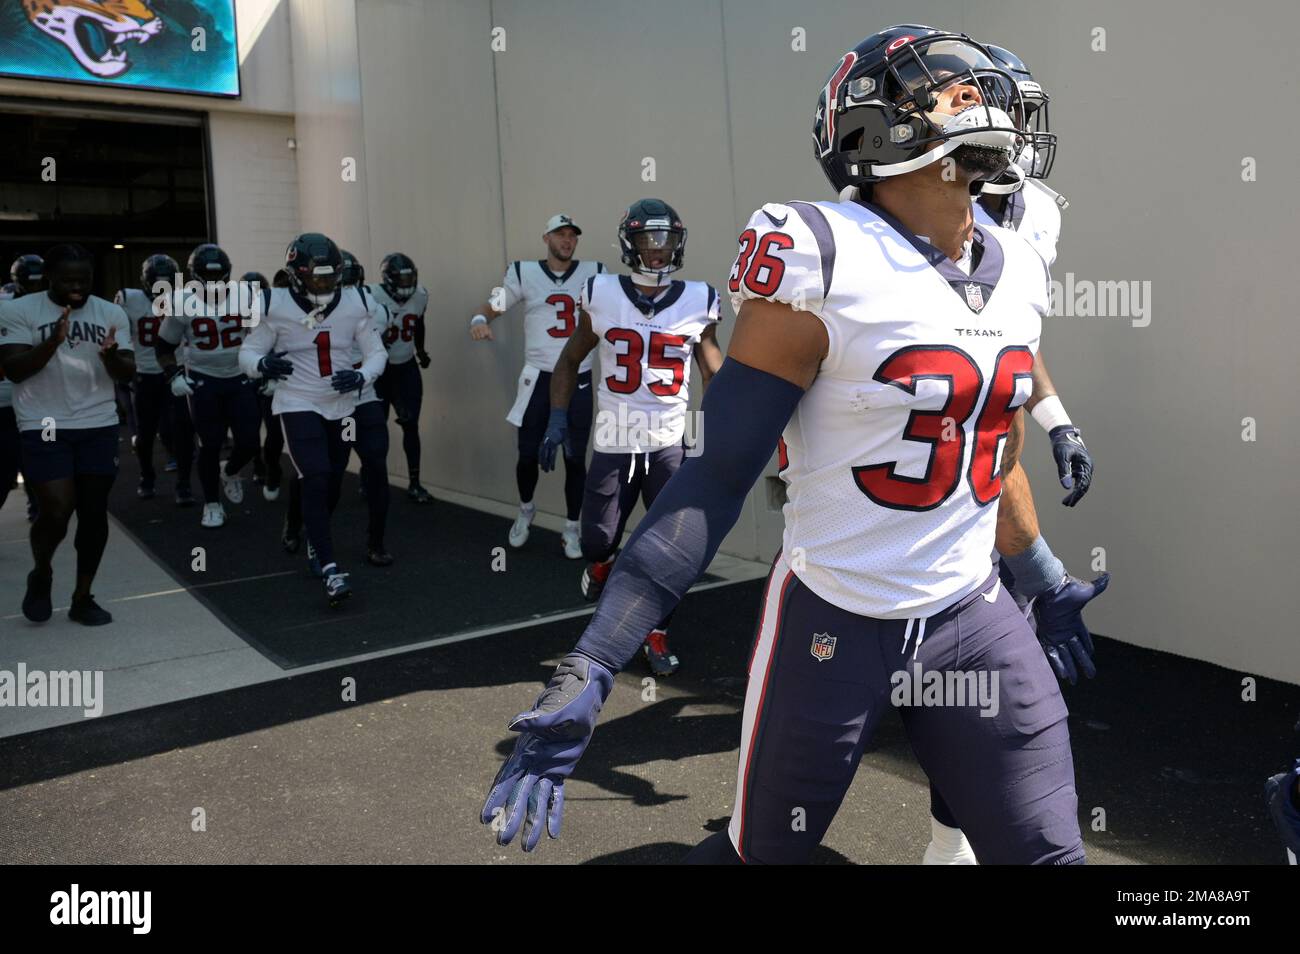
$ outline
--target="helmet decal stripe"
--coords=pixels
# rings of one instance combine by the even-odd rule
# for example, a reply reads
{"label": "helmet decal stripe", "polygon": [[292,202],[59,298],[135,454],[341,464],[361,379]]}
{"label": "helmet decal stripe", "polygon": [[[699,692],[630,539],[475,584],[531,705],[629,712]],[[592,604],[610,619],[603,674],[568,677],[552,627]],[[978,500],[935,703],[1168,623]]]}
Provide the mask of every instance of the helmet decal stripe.
{"label": "helmet decal stripe", "polygon": [[826,138],[826,145],[833,149],[834,145],[835,113],[836,101],[839,88],[857,60],[857,52],[851,51],[845,54],[827,84],[824,90],[826,114],[825,118]]}

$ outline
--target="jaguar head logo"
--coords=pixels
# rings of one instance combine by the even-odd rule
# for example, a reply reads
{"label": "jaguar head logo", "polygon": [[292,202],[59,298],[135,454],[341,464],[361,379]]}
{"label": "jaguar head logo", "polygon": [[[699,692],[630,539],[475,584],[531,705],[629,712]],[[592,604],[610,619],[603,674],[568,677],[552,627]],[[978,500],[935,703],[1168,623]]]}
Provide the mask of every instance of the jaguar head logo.
{"label": "jaguar head logo", "polygon": [[130,43],[143,44],[161,32],[165,26],[145,0],[22,0],[24,11],[31,24],[66,47],[82,68],[94,76],[105,79],[120,76],[132,67],[128,52]]}

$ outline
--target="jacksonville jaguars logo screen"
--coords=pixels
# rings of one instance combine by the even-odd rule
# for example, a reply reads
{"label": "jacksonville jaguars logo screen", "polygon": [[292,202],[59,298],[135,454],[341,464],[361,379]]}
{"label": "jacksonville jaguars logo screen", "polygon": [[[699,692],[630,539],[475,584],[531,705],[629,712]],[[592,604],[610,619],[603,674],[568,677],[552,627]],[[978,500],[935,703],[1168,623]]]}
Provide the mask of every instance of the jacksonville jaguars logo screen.
{"label": "jacksonville jaguars logo screen", "polygon": [[0,74],[21,78],[81,82],[197,94],[237,97],[240,93],[234,0],[0,0]]}

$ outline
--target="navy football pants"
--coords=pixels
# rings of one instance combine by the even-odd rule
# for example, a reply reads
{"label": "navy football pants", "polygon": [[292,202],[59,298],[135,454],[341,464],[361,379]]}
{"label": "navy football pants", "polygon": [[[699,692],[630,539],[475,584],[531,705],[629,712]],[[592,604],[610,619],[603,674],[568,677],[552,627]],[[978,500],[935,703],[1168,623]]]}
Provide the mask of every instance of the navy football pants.
{"label": "navy football pants", "polygon": [[335,562],[330,527],[330,516],[337,505],[341,491],[342,479],[350,451],[348,443],[343,439],[344,420],[328,420],[318,413],[307,411],[287,412],[279,415],[284,434],[286,449],[301,481],[301,512],[308,539],[315,550],[321,567]]}
{"label": "navy football pants", "polygon": [[[958,671],[995,689],[996,705],[958,704],[900,706],[898,711],[917,759],[964,830],[981,864],[1064,864],[1084,861],[1066,710],[1055,676],[1014,601],[993,572],[977,591],[925,621],[877,620],[853,614],[824,601],[799,581],[781,555],[769,577],[751,661],[744,711],[735,807],[727,834],[740,857],[750,863],[799,863],[808,861],[833,819],[882,716],[894,706],[890,698],[901,675],[919,664],[922,672]],[[704,842],[687,861],[716,861],[718,838]]]}
{"label": "navy football pants", "polygon": [[191,371],[188,376],[195,382],[194,393],[188,398],[190,413],[200,444],[198,459],[198,474],[205,502],[211,503],[220,501],[219,483],[220,455],[228,428],[233,436],[233,446],[226,467],[226,475],[235,475],[255,457],[259,451],[260,415],[255,384],[243,375],[230,378],[219,378]]}

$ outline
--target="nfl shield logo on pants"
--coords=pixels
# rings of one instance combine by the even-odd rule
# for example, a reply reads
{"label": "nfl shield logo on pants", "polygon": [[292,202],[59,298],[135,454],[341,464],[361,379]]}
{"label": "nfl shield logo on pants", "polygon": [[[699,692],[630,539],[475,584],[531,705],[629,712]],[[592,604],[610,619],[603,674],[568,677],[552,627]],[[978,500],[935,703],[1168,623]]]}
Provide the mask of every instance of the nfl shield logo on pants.
{"label": "nfl shield logo on pants", "polygon": [[827,634],[814,634],[810,650],[812,656],[819,662],[831,659],[835,652],[836,638]]}
{"label": "nfl shield logo on pants", "polygon": [[983,296],[982,286],[976,283],[965,283],[965,290],[966,302],[972,311],[977,312],[981,311],[985,304]]}

